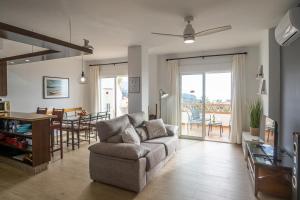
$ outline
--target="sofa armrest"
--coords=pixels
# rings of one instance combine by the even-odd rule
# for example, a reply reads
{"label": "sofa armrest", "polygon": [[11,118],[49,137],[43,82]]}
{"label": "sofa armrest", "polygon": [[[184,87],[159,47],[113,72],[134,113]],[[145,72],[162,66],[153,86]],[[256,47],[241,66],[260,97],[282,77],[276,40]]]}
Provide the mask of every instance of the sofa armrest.
{"label": "sofa armrest", "polygon": [[103,155],[108,156],[124,159],[134,160],[138,160],[140,158],[145,156],[150,150],[144,147],[135,144],[121,143],[107,143],[101,142],[103,143],[98,143],[93,145],[89,147],[89,150],[94,153]]}
{"label": "sofa armrest", "polygon": [[165,124],[165,127],[167,131],[167,134],[170,136],[178,136],[178,130],[179,130],[178,126],[174,125],[171,125]]}

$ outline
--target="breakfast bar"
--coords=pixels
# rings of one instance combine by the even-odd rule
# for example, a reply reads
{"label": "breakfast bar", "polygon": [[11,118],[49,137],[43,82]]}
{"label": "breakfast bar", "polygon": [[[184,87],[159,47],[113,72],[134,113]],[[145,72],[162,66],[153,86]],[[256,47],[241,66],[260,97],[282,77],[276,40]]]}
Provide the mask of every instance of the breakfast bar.
{"label": "breakfast bar", "polygon": [[47,169],[50,160],[49,147],[49,142],[50,121],[53,116],[38,114],[27,113],[11,112],[5,113],[0,113],[0,161],[4,162],[26,171],[30,173],[35,174]]}

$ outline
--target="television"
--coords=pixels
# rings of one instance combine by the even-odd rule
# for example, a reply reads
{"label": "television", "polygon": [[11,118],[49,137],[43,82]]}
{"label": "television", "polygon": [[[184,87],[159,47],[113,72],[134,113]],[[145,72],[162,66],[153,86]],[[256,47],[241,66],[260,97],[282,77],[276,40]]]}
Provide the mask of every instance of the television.
{"label": "television", "polygon": [[276,161],[278,160],[278,123],[274,120],[269,117],[265,116],[264,115],[263,126],[263,135],[261,136],[263,139],[265,144],[261,146],[263,150],[268,156],[272,156],[275,162]]}

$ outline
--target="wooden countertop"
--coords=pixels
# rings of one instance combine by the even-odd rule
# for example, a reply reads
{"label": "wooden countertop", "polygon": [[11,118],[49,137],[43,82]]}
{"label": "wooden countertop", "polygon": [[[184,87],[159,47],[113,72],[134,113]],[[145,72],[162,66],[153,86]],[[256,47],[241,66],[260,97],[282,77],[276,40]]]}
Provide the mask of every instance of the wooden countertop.
{"label": "wooden countertop", "polygon": [[25,121],[37,121],[41,120],[54,118],[56,116],[48,115],[39,114],[29,113],[13,112],[8,112],[10,113],[0,113],[0,119],[11,119]]}

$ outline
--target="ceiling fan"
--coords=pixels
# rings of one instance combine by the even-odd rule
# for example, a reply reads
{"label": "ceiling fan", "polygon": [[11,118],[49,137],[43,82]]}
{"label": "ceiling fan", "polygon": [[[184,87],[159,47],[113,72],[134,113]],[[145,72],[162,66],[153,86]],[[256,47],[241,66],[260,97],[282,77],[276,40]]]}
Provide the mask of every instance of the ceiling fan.
{"label": "ceiling fan", "polygon": [[152,34],[164,36],[179,37],[184,39],[184,43],[189,44],[189,43],[193,43],[195,42],[195,38],[198,37],[204,36],[220,32],[232,29],[232,26],[230,25],[223,26],[209,29],[201,31],[196,33],[193,27],[192,26],[191,21],[193,21],[193,16],[187,16],[183,19],[187,22],[187,24],[182,35],[175,34],[171,34],[163,33],[152,32]]}

